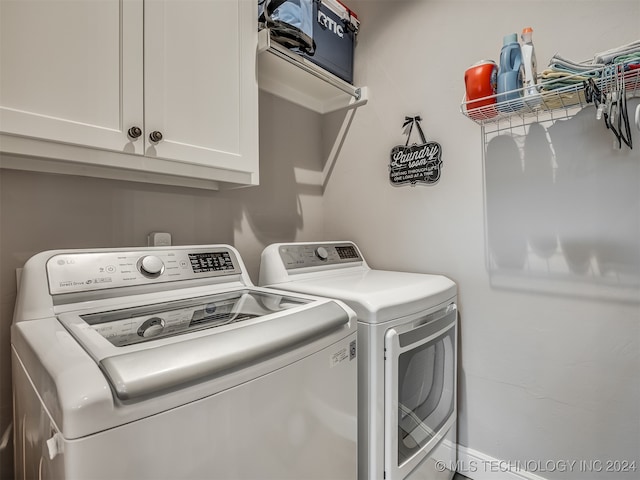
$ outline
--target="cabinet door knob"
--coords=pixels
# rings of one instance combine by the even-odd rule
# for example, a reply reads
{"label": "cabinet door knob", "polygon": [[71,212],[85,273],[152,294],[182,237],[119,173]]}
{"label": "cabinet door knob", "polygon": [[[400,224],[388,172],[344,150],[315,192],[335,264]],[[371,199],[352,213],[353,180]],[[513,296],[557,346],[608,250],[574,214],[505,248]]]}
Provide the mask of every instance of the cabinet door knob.
{"label": "cabinet door knob", "polygon": [[150,133],[149,138],[151,142],[156,143],[160,142],[163,138],[163,136],[161,132],[159,131],[154,131]]}
{"label": "cabinet door knob", "polygon": [[142,130],[138,127],[137,126],[133,126],[127,131],[128,135],[131,139],[135,139],[139,138],[142,134]]}

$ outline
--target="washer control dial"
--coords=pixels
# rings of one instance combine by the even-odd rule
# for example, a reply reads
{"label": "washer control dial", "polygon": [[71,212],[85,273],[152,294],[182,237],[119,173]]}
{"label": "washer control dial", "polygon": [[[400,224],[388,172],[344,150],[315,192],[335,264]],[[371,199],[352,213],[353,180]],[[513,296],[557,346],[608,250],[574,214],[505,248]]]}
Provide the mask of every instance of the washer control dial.
{"label": "washer control dial", "polygon": [[316,248],[315,253],[318,258],[322,260],[327,260],[328,256],[328,252],[326,248],[321,246]]}
{"label": "washer control dial", "polygon": [[142,257],[138,260],[137,265],[140,272],[145,276],[151,278],[155,278],[161,275],[164,271],[165,267],[163,261],[159,257],[152,255],[149,255]]}
{"label": "washer control dial", "polygon": [[153,317],[148,319],[138,328],[137,333],[140,337],[147,338],[155,336],[159,334],[163,331],[165,324],[164,320],[159,317]]}

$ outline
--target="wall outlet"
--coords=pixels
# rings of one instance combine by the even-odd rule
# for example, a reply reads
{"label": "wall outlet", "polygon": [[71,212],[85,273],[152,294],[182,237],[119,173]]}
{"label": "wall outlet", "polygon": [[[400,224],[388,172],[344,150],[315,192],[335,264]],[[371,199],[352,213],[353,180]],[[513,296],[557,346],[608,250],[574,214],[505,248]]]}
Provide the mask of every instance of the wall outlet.
{"label": "wall outlet", "polygon": [[166,232],[152,232],[148,234],[148,246],[171,246],[172,244],[171,234]]}

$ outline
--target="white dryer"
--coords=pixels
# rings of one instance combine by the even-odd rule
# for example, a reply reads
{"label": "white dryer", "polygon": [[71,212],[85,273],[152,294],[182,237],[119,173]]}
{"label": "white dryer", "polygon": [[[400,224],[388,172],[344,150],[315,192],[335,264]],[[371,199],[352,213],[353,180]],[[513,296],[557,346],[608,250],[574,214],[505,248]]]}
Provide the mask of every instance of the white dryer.
{"label": "white dryer", "polygon": [[310,296],[254,287],[235,248],[223,245],[132,249],[63,250],[44,252],[32,257],[24,266],[11,333],[14,389],[15,458],[17,479],[121,480],[200,479],[335,479],[354,480],[357,475],[357,399],[356,318],[354,312],[339,302]]}
{"label": "white dryer", "polygon": [[350,242],[270,244],[262,253],[259,284],[289,291],[323,296],[342,300],[356,311],[358,317],[359,369],[359,441],[358,476],[360,480],[420,480],[451,479],[455,473],[456,453],[457,288],[454,282],[444,276],[375,270],[369,267],[356,245]]}

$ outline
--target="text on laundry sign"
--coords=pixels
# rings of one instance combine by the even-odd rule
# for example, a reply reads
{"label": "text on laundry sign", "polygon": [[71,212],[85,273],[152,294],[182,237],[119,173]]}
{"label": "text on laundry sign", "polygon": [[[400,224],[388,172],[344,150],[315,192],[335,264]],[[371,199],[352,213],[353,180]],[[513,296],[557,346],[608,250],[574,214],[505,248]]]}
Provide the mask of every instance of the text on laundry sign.
{"label": "text on laundry sign", "polygon": [[405,146],[400,146],[394,147],[391,157],[392,159],[391,166],[392,168],[406,165],[410,168],[427,164],[430,161],[438,160],[440,153],[440,145],[434,142],[430,142],[422,145],[414,145],[409,147]]}

